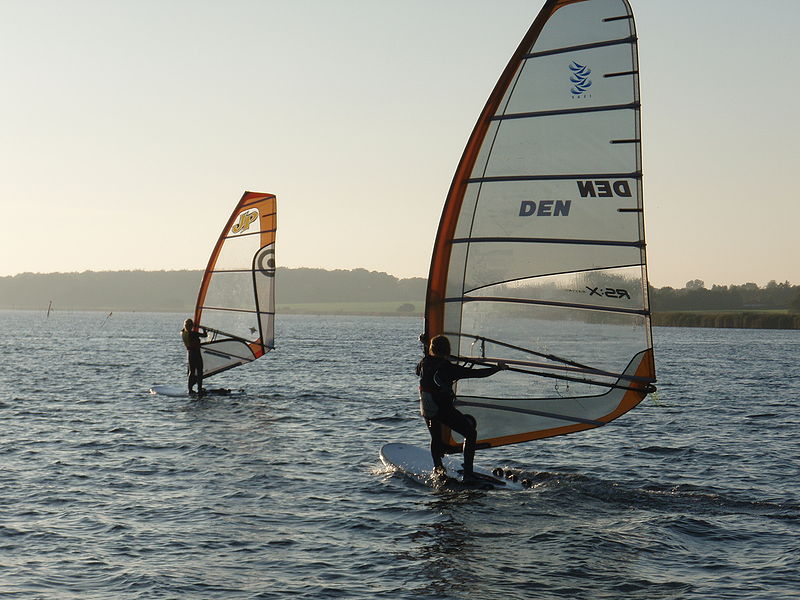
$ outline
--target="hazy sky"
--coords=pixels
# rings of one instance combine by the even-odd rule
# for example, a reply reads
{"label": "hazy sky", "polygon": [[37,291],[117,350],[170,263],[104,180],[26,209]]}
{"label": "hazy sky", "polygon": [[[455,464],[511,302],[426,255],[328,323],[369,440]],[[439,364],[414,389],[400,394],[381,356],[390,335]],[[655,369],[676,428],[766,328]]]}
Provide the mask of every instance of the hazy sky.
{"label": "hazy sky", "polygon": [[[278,198],[278,263],[285,267],[364,268],[406,277],[427,275],[433,239],[447,189],[469,133],[499,74],[542,5],[542,0],[88,0],[0,0],[0,68],[3,135],[0,147],[0,274],[91,270],[203,268],[222,226],[244,190],[275,193]],[[800,85],[797,78],[799,0],[632,0],[640,40],[645,206],[650,280],[657,288],[699,278],[708,285],[779,280],[800,284],[798,178]]]}

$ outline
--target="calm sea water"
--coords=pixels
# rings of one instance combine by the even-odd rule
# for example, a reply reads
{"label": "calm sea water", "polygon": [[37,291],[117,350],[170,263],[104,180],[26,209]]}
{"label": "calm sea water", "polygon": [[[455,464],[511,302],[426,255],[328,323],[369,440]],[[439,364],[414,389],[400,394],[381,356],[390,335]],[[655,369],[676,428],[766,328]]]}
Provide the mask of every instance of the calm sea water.
{"label": "calm sea water", "polygon": [[641,598],[800,598],[800,331],[655,329],[660,393],[612,424],[590,432],[478,453],[482,465],[512,465],[535,474],[537,486],[523,492],[436,492],[382,469],[377,450],[388,440],[427,444],[427,433],[415,409],[418,319],[351,317],[281,317],[276,328],[278,349],[266,358],[211,381],[248,389],[244,398],[195,400],[149,396],[151,383],[183,383],[185,359],[178,333],[184,314],[58,313],[0,312],[0,597],[29,599],[282,598],[414,599]]}

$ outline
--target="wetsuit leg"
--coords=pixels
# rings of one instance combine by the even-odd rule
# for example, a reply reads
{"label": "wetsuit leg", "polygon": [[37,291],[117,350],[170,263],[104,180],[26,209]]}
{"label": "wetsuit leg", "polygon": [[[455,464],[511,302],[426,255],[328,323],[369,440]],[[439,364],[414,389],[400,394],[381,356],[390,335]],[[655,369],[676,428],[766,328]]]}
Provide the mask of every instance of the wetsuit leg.
{"label": "wetsuit leg", "polygon": [[442,425],[437,419],[424,418],[429,431],[431,438],[430,448],[433,461],[434,468],[443,468],[442,461],[444,453],[443,445],[441,440],[442,434]]}
{"label": "wetsuit leg", "polygon": [[202,380],[203,366],[202,355],[198,352],[189,352],[189,376],[188,385],[190,393],[192,392],[192,388],[196,382],[198,386],[198,393],[202,392]]}
{"label": "wetsuit leg", "polygon": [[474,457],[476,445],[477,433],[473,419],[466,416],[454,408],[450,410],[441,412],[437,417],[440,422],[465,437],[463,447],[464,463],[464,474],[468,475],[473,473]]}
{"label": "wetsuit leg", "polygon": [[202,354],[198,351],[196,361],[196,375],[199,395],[204,393],[203,385],[203,363]]}

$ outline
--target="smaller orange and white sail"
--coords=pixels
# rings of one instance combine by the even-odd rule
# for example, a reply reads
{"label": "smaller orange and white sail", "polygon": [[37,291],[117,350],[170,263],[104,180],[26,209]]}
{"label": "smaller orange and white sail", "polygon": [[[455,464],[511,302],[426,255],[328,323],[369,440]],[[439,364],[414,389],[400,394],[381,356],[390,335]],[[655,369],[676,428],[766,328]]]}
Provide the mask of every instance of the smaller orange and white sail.
{"label": "smaller orange and white sail", "polygon": [[225,225],[212,253],[202,280],[195,311],[195,324],[208,330],[208,337],[204,339],[201,346],[204,368],[204,377],[250,362],[262,356],[274,347],[274,293],[275,275],[276,197],[272,194],[245,192]]}

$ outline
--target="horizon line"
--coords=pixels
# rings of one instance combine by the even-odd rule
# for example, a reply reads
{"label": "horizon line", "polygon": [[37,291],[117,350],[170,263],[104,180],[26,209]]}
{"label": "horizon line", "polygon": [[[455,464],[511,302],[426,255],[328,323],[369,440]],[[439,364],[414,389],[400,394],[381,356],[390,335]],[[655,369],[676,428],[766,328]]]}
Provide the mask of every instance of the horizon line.
{"label": "horizon line", "polygon": [[[23,271],[12,274],[0,275],[0,279],[9,278],[26,275],[37,276],[64,275],[80,275],[90,273],[100,274],[105,273],[154,273],[203,272],[205,268],[184,268],[162,269],[129,268],[131,269],[106,269],[102,270],[86,269],[82,271],[59,271],[45,272]],[[416,276],[402,277],[385,271],[371,270],[364,267],[344,268],[331,268],[302,266],[298,267],[280,266],[276,269],[297,270],[312,270],[329,272],[344,271],[363,271],[391,276],[399,280],[418,279],[427,279],[427,276]],[[781,282],[773,279],[766,283],[761,285],[752,281],[741,283],[718,284],[714,283],[707,287],[704,281],[695,278],[687,280],[681,288],[671,285],[656,286],[652,281],[648,282],[650,286],[655,289],[671,288],[676,289],[687,289],[687,284],[696,281],[703,281],[703,285],[700,289],[710,290],[715,286],[744,286],[752,283],[758,287],[765,287],[772,283],[779,285],[788,284],[791,288],[799,284],[793,284],[787,279]]]}

